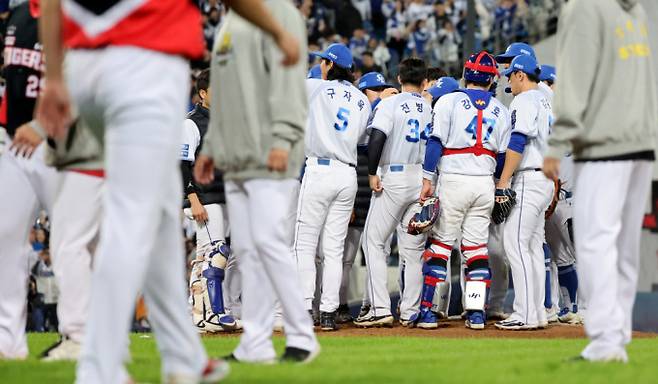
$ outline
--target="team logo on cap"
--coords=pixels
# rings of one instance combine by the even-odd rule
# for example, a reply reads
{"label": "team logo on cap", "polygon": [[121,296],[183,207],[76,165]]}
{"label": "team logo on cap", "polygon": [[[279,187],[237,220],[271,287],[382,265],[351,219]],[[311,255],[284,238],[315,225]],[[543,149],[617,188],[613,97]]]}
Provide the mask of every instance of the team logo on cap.
{"label": "team logo on cap", "polygon": [[384,75],[378,74],[376,75],[377,79],[380,83],[384,83],[385,81],[384,77],[382,76]]}
{"label": "team logo on cap", "polygon": [[328,57],[329,55],[332,59],[336,60],[337,58],[337,56],[333,53],[328,53]]}

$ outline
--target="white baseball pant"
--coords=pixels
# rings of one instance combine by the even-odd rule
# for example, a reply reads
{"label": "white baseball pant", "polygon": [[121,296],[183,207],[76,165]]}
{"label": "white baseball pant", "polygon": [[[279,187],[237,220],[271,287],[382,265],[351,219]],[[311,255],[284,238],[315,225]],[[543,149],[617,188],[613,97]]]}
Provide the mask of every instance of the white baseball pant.
{"label": "white baseball pant", "polygon": [[345,241],[343,261],[343,271],[341,281],[339,297],[341,305],[348,305],[351,273],[356,256],[361,245],[361,237],[363,233],[363,227],[356,227],[350,226],[348,229]]}
{"label": "white baseball pant", "polygon": [[59,323],[59,332],[76,342],[81,343],[87,321],[91,288],[91,273],[93,258],[100,233],[100,225],[102,218],[102,197],[104,181],[102,177],[88,175],[72,171],[63,171],[61,175],[61,186],[53,207],[51,241],[51,255],[53,267],[60,293],[57,308]]}
{"label": "white baseball pant", "polygon": [[530,170],[517,173],[514,177],[512,183],[512,188],[516,193],[516,203],[504,225],[504,250],[511,268],[515,294],[513,308],[513,313],[508,320],[514,320],[522,322],[528,326],[535,327],[546,322],[546,312],[544,307],[545,291],[545,268],[543,246],[545,236],[544,229],[545,219],[544,215],[551,201],[554,188],[553,182],[546,178],[541,171]]}
{"label": "white baseball pant", "polygon": [[649,192],[653,163],[648,161],[603,161],[576,163],[576,174],[574,212],[574,230],[576,254],[578,259],[579,285],[587,298],[588,309],[584,328],[591,341],[581,354],[587,359],[605,359],[611,357],[620,357],[627,359],[625,347],[632,339],[632,317],[637,285],[642,217]]}
{"label": "white baseball pant", "polygon": [[111,47],[95,50],[72,50],[67,53],[67,73],[69,89],[81,115],[92,127],[104,129],[106,152],[106,183],[103,198],[104,216],[101,227],[101,239],[94,264],[88,321],[77,371],[77,383],[119,383],[125,380],[124,362],[130,322],[138,293],[143,290],[149,310],[149,319],[153,327],[162,359],[162,373],[199,377],[208,360],[199,337],[189,319],[186,302],[185,269],[180,212],[181,181],[178,152],[189,84],[189,70],[187,61],[180,57],[134,47]]}
{"label": "white baseball pant", "polygon": [[311,310],[316,286],[316,256],[318,252],[318,245],[322,236],[322,290],[320,302],[320,312],[333,312],[337,310],[340,301],[339,297],[345,240],[357,190],[356,169],[335,160],[309,158],[306,162],[306,169],[299,194],[297,218],[295,228],[294,252],[307,310]]}
{"label": "white baseball pant", "polygon": [[25,333],[27,310],[27,292],[30,269],[28,258],[29,249],[28,238],[31,227],[37,218],[39,208],[52,214],[52,206],[59,183],[59,176],[54,168],[46,166],[44,162],[45,141],[40,144],[30,159],[17,156],[10,150],[11,140],[7,138],[5,151],[0,157],[0,211],[2,215],[0,222],[0,302],[0,353],[4,358],[15,359],[27,358],[28,348]]}
{"label": "white baseball pant", "polygon": [[[422,183],[422,168],[420,164],[411,165],[393,165],[381,167],[381,181],[383,189],[382,193],[373,193],[364,229],[363,244],[363,250],[367,268],[368,280],[366,287],[369,291],[369,297],[371,305],[371,312],[377,317],[391,315],[391,304],[390,297],[387,287],[387,266],[386,261],[390,248],[390,239],[392,234],[400,225],[402,219],[409,206],[418,200]],[[406,231],[398,231],[398,241],[400,256],[400,263],[404,263],[405,286],[400,305],[400,316],[404,319],[408,319],[418,312],[422,287],[422,262],[421,258],[424,247],[426,236],[415,236],[407,234]]]}
{"label": "white baseball pant", "polygon": [[232,250],[240,262],[239,266],[242,278],[242,321],[244,330],[234,354],[239,361],[252,362],[260,362],[272,360],[276,355],[271,338],[273,332],[275,305],[277,299],[283,310],[284,326],[287,346],[312,351],[319,347],[313,331],[312,320],[305,309],[295,265],[292,248],[295,216],[294,212],[299,186],[298,180],[251,179],[244,181],[225,180],[225,187],[229,221],[232,226]]}
{"label": "white baseball pant", "polygon": [[[551,254],[551,300],[554,307],[558,306],[561,308],[567,307],[571,308],[568,292],[563,296],[562,294],[558,279],[558,267],[562,267],[576,264],[575,251],[573,243],[569,233],[569,226],[568,222],[572,217],[572,210],[571,203],[564,199],[560,199],[552,216],[546,221],[545,226],[546,241],[550,248]],[[559,302],[561,295],[564,299],[564,305],[559,306]]]}

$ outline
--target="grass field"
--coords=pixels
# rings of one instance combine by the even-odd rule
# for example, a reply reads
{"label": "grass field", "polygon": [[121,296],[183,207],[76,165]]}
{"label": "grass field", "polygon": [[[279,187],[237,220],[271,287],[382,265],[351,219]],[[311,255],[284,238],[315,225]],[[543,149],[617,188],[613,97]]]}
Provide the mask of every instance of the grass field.
{"label": "grass field", "polygon": [[[626,384],[658,383],[658,338],[636,339],[629,347],[630,364],[598,364],[565,362],[568,358],[576,356],[586,343],[583,339],[446,339],[435,337],[342,337],[321,335],[322,354],[317,360],[306,366],[283,364],[272,366],[232,364],[232,373],[226,383],[479,383],[528,383],[532,384],[555,383],[622,383]],[[34,357],[58,337],[53,334],[30,334],[29,339],[31,355],[28,360],[20,362],[0,362],[0,383],[72,383],[74,375],[74,363],[41,363]],[[154,339],[148,335],[133,335],[131,344],[132,360],[129,370],[138,383],[159,383],[159,363]],[[238,341],[238,336],[204,337],[204,342],[210,355],[221,356],[230,353]],[[277,351],[283,349],[283,337],[275,337]]]}

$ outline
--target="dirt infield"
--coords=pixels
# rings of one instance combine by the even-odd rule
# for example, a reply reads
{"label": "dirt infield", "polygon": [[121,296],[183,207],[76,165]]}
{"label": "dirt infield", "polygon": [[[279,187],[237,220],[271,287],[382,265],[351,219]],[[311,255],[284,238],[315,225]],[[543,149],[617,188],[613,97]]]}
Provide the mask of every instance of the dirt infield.
{"label": "dirt infield", "polygon": [[[398,336],[405,337],[463,338],[518,338],[529,339],[533,338],[550,339],[558,338],[569,339],[586,338],[583,326],[579,326],[560,324],[551,324],[547,329],[528,331],[503,331],[496,328],[492,321],[484,330],[478,331],[465,328],[463,320],[441,320],[438,329],[430,330],[401,327],[398,322],[392,328],[359,328],[351,324],[341,324],[339,330],[334,332],[323,332],[316,328],[316,333],[323,336],[338,337],[394,337]],[[642,332],[633,332],[633,338],[657,338],[658,334]],[[212,335],[221,336],[236,335],[236,333],[221,333]]]}

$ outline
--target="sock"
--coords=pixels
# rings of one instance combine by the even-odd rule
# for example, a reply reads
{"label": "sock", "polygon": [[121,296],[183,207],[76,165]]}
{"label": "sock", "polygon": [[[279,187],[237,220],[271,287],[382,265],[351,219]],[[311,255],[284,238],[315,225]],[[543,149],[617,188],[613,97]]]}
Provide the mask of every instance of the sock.
{"label": "sock", "polygon": [[578,279],[577,272],[573,264],[571,265],[558,267],[558,279],[560,286],[564,288],[568,293],[568,295],[571,307],[571,311],[575,313],[577,312],[577,301]]}
{"label": "sock", "polygon": [[546,309],[552,309],[551,288],[551,283],[550,266],[551,256],[549,246],[544,242],[543,246],[545,265],[546,276],[545,283],[545,296],[544,305]]}

